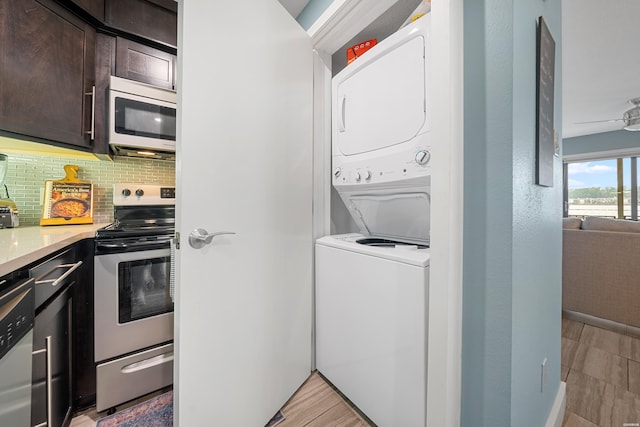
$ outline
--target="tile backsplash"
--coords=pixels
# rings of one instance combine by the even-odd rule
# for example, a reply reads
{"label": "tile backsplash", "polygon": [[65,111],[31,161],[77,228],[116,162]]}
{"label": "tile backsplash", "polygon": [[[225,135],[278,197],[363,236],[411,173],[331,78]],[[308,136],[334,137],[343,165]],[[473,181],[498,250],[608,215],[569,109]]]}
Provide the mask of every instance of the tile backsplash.
{"label": "tile backsplash", "polygon": [[[83,181],[93,182],[94,223],[107,223],[112,221],[113,217],[112,192],[112,183],[130,183],[175,185],[175,162],[122,157],[116,156],[113,161],[97,161],[43,156],[8,154],[9,161],[7,174],[5,182],[11,197],[17,205],[19,212],[20,227],[38,225],[42,214],[42,197],[45,180],[58,180],[64,178],[65,174],[63,167],[67,164],[73,164],[79,167],[78,178]],[[5,197],[4,187],[0,192],[0,197]]]}

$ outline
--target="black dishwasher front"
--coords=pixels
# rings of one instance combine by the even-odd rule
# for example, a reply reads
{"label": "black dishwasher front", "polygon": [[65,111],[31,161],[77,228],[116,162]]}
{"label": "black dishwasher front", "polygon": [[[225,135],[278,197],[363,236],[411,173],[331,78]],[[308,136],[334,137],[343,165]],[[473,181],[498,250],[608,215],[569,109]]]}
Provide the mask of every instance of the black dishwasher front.
{"label": "black dishwasher front", "polygon": [[15,272],[0,278],[0,422],[0,426],[29,427],[31,419],[31,376],[32,372],[31,357],[33,336],[34,302],[33,281],[20,272]]}

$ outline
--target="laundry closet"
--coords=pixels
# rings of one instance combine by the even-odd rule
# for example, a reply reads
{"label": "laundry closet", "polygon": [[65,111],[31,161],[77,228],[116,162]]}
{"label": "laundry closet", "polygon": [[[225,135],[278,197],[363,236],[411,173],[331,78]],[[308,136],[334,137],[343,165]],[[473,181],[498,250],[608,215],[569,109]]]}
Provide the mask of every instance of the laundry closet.
{"label": "laundry closet", "polygon": [[332,185],[357,228],[357,233],[331,235],[317,239],[315,258],[315,313],[317,369],[378,426],[426,426],[428,314],[430,250],[431,151],[434,143],[432,135],[431,15],[415,13],[416,18],[376,45],[332,78]]}

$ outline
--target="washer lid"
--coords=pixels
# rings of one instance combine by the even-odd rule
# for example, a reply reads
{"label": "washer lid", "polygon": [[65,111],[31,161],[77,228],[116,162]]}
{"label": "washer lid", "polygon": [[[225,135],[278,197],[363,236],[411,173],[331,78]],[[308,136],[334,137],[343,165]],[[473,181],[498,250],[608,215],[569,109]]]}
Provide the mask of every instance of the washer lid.
{"label": "washer lid", "polygon": [[426,192],[417,191],[393,194],[341,194],[349,211],[360,230],[362,234],[370,236],[381,237],[406,242],[416,243],[425,245],[429,245],[430,215],[430,195]]}
{"label": "washer lid", "polygon": [[401,245],[393,247],[384,247],[363,245],[357,242],[367,237],[353,232],[348,234],[326,236],[321,238],[316,241],[316,245],[324,246],[343,250],[384,259],[403,263],[419,267],[428,267],[430,263],[430,249],[409,245]]}

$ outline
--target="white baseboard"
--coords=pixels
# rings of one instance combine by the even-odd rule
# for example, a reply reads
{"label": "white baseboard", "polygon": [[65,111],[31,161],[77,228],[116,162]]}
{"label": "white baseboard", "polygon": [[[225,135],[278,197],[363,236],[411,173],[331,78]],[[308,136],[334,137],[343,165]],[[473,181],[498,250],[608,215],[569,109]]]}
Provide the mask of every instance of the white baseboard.
{"label": "white baseboard", "polygon": [[568,319],[584,323],[619,333],[619,334],[632,336],[640,338],[640,328],[633,326],[602,318],[579,312],[563,309],[562,314]]}
{"label": "white baseboard", "polygon": [[564,417],[566,406],[566,383],[561,380],[556,398],[553,405],[546,423],[544,427],[561,427]]}

